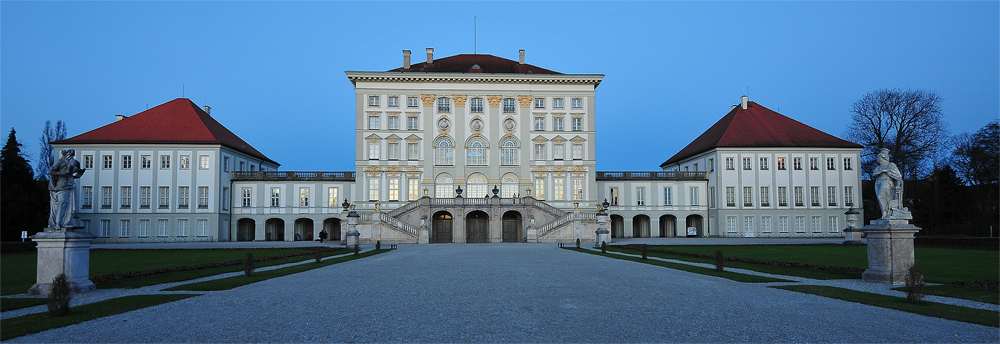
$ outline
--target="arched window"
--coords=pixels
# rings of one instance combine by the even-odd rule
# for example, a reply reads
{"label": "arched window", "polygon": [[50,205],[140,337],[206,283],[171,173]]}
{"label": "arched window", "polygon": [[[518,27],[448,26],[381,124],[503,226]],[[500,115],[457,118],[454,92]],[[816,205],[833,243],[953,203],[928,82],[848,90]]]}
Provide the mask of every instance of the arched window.
{"label": "arched window", "polygon": [[454,197],[455,193],[453,186],[453,179],[451,175],[447,173],[440,173],[435,179],[435,191],[434,198],[449,198]]}
{"label": "arched window", "polygon": [[487,182],[487,178],[483,174],[479,173],[474,173],[468,177],[467,182],[467,194],[468,198],[479,198],[488,197],[489,195],[488,187]]}
{"label": "arched window", "polygon": [[444,136],[437,138],[434,142],[435,165],[442,166],[449,166],[454,165],[454,142],[449,137]]}
{"label": "arched window", "polygon": [[470,166],[483,166],[487,165],[488,155],[488,144],[486,140],[480,136],[473,136],[468,140],[466,145],[467,153],[466,164]]}
{"label": "arched window", "polygon": [[510,137],[506,137],[500,140],[501,154],[501,166],[517,166],[519,163],[519,144],[516,139]]}
{"label": "arched window", "polygon": [[501,182],[501,197],[505,198],[509,198],[514,197],[514,195],[518,190],[519,180],[516,174],[512,173],[507,173],[502,177]]}

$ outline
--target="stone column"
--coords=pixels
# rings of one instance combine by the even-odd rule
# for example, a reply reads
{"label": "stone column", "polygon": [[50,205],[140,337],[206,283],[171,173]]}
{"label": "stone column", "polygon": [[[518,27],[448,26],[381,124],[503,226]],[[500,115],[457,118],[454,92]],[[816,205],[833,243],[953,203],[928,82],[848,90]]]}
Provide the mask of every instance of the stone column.
{"label": "stone column", "polygon": [[359,222],[360,215],[353,211],[352,211],[347,215],[348,223],[348,229],[346,235],[346,244],[349,248],[359,244],[359,239],[360,233],[356,228]]}
{"label": "stone column", "polygon": [[97,238],[92,233],[71,230],[59,231],[47,227],[44,232],[38,233],[30,238],[37,243],[37,262],[36,283],[27,291],[31,295],[49,295],[53,278],[62,273],[66,274],[70,287],[71,293],[83,293],[95,290],[96,286],[89,279],[89,252],[92,241]]}
{"label": "stone column", "polygon": [[868,268],[862,275],[863,280],[867,282],[894,284],[903,284],[909,269],[914,263],[913,239],[915,234],[920,228],[909,224],[907,220],[895,220],[882,219],[872,221],[870,225],[860,228],[867,238]]}
{"label": "stone column", "polygon": [[608,221],[609,215],[603,209],[597,213],[597,219],[598,227],[596,231],[595,230],[596,238],[595,247],[600,247],[602,242],[611,242],[609,235],[610,231],[604,226]]}

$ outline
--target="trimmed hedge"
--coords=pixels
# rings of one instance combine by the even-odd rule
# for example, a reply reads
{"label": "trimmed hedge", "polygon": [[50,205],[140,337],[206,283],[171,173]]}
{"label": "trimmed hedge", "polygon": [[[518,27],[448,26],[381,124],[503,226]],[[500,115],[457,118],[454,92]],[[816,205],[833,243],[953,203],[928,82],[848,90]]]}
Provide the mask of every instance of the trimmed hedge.
{"label": "trimmed hedge", "polygon": [[965,237],[946,237],[924,236],[916,236],[914,239],[914,246],[921,247],[955,248],[964,249],[972,249],[995,250],[1000,249],[1000,238]]}
{"label": "trimmed hedge", "polygon": [[983,281],[959,281],[951,282],[952,285],[955,285],[970,288],[985,289],[1000,290],[1000,281],[996,280],[987,280]]}
{"label": "trimmed hedge", "polygon": [[[749,258],[730,257],[728,256],[723,259],[729,261],[742,262],[746,263],[787,267],[803,268],[817,270],[845,273],[860,274],[864,272],[864,269],[849,267],[830,266],[811,264],[784,262],[772,261]],[[656,252],[684,256],[711,259],[715,260],[715,255],[711,255],[695,253],[656,249],[649,248],[648,252]],[[630,244],[628,245],[614,245],[614,247],[635,250],[642,250],[641,245],[637,244]]]}
{"label": "trimmed hedge", "polygon": [[37,252],[37,243],[32,241],[19,242],[19,241],[7,241],[0,243],[0,252],[5,254],[10,253],[16,253]]}

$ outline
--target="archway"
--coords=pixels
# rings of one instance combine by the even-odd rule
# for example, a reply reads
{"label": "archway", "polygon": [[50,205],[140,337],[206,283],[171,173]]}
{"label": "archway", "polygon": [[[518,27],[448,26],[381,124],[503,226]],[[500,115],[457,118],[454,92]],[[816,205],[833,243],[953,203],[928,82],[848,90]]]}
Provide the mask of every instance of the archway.
{"label": "archway", "polygon": [[696,232],[698,237],[707,237],[709,234],[704,232],[703,224],[703,220],[702,216],[698,215],[689,215],[686,219],[686,227],[692,227],[696,228]]}
{"label": "archway", "polygon": [[489,242],[489,217],[485,212],[479,211],[474,211],[466,215],[466,243],[484,243]]}
{"label": "archway", "polygon": [[324,220],[323,226],[323,230],[328,234],[328,239],[332,241],[339,241],[341,238],[341,220],[338,218],[329,218]]}
{"label": "archway", "polygon": [[453,242],[453,218],[451,214],[444,211],[434,213],[432,226],[433,228],[433,237],[431,238],[434,243],[449,243]]}
{"label": "archway", "polygon": [[676,217],[673,215],[664,215],[660,217],[659,224],[660,237],[673,237],[677,236],[676,227]]}
{"label": "archway", "polygon": [[265,241],[284,241],[284,220],[276,218],[272,218],[265,221]]}
{"label": "archway", "polygon": [[624,218],[619,215],[610,215],[611,223],[611,238],[624,238]]}
{"label": "archway", "polygon": [[633,217],[632,226],[633,237],[640,238],[646,238],[650,237],[650,218],[646,215],[637,215]]}
{"label": "archway", "polygon": [[305,218],[295,219],[294,225],[295,235],[295,241],[312,241],[314,236],[313,229],[313,220]]}
{"label": "archway", "polygon": [[237,220],[238,233],[237,231],[236,241],[255,241],[255,221],[251,219],[247,218]]}
{"label": "archway", "polygon": [[502,218],[502,242],[520,242],[521,234],[522,218],[521,214],[515,211],[507,211]]}

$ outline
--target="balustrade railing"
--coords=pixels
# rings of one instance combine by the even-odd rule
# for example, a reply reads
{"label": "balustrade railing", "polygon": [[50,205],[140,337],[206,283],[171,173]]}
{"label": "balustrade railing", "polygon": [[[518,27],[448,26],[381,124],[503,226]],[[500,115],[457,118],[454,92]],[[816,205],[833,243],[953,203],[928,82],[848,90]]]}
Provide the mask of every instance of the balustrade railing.
{"label": "balustrade railing", "polygon": [[707,179],[707,171],[654,171],[650,172],[642,171],[635,171],[631,172],[623,171],[601,172],[599,171],[595,173],[596,180],[601,181],[626,180],[692,180]]}
{"label": "balustrade railing", "polygon": [[355,172],[351,171],[335,172],[309,171],[231,171],[231,178],[234,180],[313,180],[336,181],[355,181]]}

